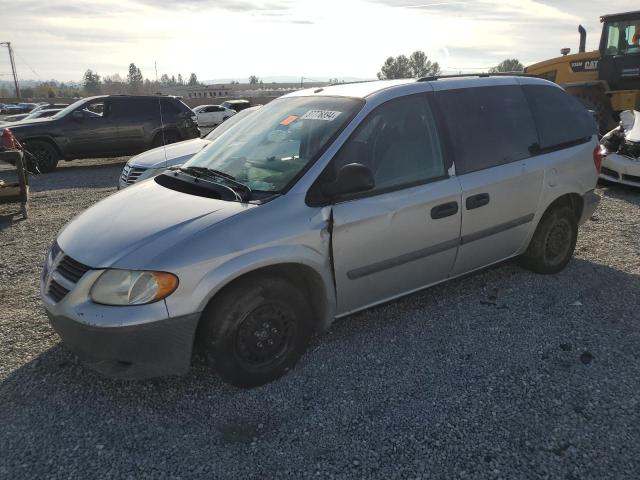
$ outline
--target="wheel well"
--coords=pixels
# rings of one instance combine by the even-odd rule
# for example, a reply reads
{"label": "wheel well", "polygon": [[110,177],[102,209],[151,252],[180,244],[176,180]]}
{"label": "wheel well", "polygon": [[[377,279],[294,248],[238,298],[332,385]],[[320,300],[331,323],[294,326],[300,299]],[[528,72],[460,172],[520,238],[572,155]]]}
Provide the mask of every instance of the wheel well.
{"label": "wheel well", "polygon": [[314,317],[314,323],[316,331],[322,331],[329,326],[324,324],[328,307],[326,299],[327,297],[324,283],[320,275],[312,268],[302,264],[294,263],[283,263],[264,267],[248,272],[234,279],[227,284],[219,291],[214,296],[209,302],[209,304],[215,300],[217,296],[236,283],[249,277],[259,275],[271,275],[285,278],[293,285],[302,289],[303,293],[310,303]]}
{"label": "wheel well", "polygon": [[47,137],[32,137],[22,140],[20,140],[20,143],[25,144],[31,141],[40,141],[45,142],[51,145],[56,151],[60,157],[61,158],[63,157],[62,153],[59,147],[56,143],[56,142],[51,139]]}
{"label": "wheel well", "polygon": [[179,139],[182,139],[182,137],[177,129],[172,127],[167,127],[169,128],[163,128],[159,129],[153,137],[152,144],[162,136],[164,132],[165,135],[169,133],[175,134]]}
{"label": "wheel well", "polygon": [[546,209],[545,214],[552,209],[558,206],[563,205],[570,207],[573,210],[576,217],[576,221],[579,221],[582,215],[584,204],[583,198],[579,194],[573,193],[569,193],[561,196],[552,202]]}

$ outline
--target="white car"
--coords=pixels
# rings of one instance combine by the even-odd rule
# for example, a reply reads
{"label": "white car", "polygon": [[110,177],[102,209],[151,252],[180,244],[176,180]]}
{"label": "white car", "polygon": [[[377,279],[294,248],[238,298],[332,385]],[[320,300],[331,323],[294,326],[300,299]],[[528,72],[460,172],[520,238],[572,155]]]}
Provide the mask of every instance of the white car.
{"label": "white car", "polygon": [[255,106],[247,109],[233,116],[231,120],[216,128],[203,138],[192,139],[149,150],[133,157],[126,164],[119,179],[118,189],[122,189],[138,181],[154,177],[166,169],[184,163],[245,117],[261,107]]}
{"label": "white car", "polygon": [[606,148],[607,154],[603,159],[600,177],[604,180],[631,186],[640,187],[640,111],[627,110],[620,114],[621,123],[618,127],[605,135],[600,142]]}
{"label": "white car", "polygon": [[236,114],[236,111],[220,105],[201,105],[192,109],[197,116],[197,122],[199,126],[213,126],[222,124],[228,118]]}

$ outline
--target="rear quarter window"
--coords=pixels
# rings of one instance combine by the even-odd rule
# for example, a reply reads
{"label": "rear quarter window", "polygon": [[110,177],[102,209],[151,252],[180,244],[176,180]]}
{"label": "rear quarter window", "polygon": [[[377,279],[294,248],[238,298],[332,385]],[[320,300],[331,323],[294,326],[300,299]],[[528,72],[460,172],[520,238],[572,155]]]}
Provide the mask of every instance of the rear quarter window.
{"label": "rear quarter window", "polygon": [[123,98],[112,100],[112,111],[114,116],[130,118],[135,118],[153,116],[159,115],[159,109],[158,100],[151,98],[128,98]]}
{"label": "rear quarter window", "polygon": [[167,99],[163,99],[162,104],[163,112],[172,115],[176,115],[182,112],[191,112],[191,109],[185,104],[181,101],[176,99],[177,100]]}
{"label": "rear quarter window", "polygon": [[436,93],[436,101],[449,133],[456,164],[457,173],[462,174],[480,170],[528,158],[538,142],[536,127],[522,89],[518,85],[469,88],[441,91]]}
{"label": "rear quarter window", "polygon": [[597,126],[591,114],[579,101],[560,88],[554,86],[536,85],[524,85],[523,89],[531,109],[538,129],[540,141],[540,147],[543,151],[558,148],[585,141],[597,133]]}

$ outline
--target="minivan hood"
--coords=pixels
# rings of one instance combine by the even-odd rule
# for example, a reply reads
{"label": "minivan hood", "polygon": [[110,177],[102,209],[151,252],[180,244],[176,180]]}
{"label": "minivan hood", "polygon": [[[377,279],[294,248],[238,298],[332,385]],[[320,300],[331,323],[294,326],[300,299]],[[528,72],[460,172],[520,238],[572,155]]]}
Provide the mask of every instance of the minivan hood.
{"label": "minivan hood", "polygon": [[[104,268],[113,266],[116,262],[139,249],[149,248],[164,251],[185,237],[239,213],[256,206],[201,197],[174,191],[159,185],[152,179],[123,190],[101,201],[81,214],[69,223],[58,236],[58,244],[65,253],[77,261],[94,268]],[[137,265],[118,265],[122,268],[150,268]]]}
{"label": "minivan hood", "polygon": [[171,144],[164,147],[160,147],[149,150],[131,158],[128,163],[132,165],[148,168],[165,168],[186,161],[212,142],[201,138],[197,138]]}

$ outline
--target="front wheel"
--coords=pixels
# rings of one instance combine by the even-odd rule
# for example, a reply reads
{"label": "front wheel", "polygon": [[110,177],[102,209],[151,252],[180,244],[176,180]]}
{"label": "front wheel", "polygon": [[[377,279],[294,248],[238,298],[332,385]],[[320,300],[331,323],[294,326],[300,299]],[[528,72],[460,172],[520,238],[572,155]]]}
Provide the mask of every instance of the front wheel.
{"label": "front wheel", "polygon": [[578,226],[574,211],[568,206],[558,206],[546,212],[542,218],[522,259],[523,266],[537,273],[545,274],[556,273],[563,270],[572,257],[577,240]]}
{"label": "front wheel", "polygon": [[252,388],[272,381],[282,376],[295,365],[306,349],[313,331],[312,313],[303,293],[288,281],[277,276],[257,275],[239,281],[225,289],[207,308],[203,314],[201,328],[199,334],[202,347],[209,363],[225,382],[243,388]]}
{"label": "front wheel", "polygon": [[55,147],[48,142],[39,140],[32,140],[24,143],[24,148],[31,156],[31,163],[34,163],[38,170],[43,173],[49,173],[56,169],[60,157]]}

